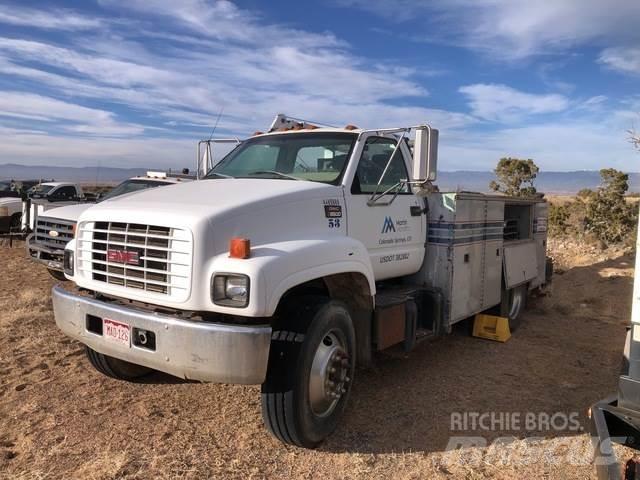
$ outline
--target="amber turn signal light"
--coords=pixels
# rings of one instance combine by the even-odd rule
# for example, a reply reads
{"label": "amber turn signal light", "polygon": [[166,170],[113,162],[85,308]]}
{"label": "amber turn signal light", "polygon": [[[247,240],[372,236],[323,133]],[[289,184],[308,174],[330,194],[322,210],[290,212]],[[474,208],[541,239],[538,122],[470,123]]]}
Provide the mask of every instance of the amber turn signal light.
{"label": "amber turn signal light", "polygon": [[250,239],[234,237],[230,241],[230,251],[229,256],[232,258],[244,259],[249,258],[250,254]]}

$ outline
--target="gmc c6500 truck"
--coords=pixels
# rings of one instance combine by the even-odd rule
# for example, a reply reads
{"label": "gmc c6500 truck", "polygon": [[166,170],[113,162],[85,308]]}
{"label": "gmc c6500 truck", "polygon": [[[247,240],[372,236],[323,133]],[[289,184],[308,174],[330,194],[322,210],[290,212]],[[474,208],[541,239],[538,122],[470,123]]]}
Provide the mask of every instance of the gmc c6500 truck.
{"label": "gmc c6500 truck", "polygon": [[427,126],[370,130],[354,128],[321,128],[279,115],[269,131],[242,141],[198,182],[152,189],[118,201],[99,204],[80,215],[75,237],[64,252],[65,273],[75,284],[72,289],[55,286],[52,293],[56,322],[62,331],[86,345],[88,360],[99,372],[129,381],[155,370],[202,382],[261,384],[263,419],[270,433],[285,443],[314,448],[335,429],[347,404],[357,367],[370,365],[374,352],[389,349],[411,350],[420,340],[450,332],[455,323],[492,308],[516,322],[529,291],[549,281],[545,255],[547,204],[542,198],[521,199],[462,192],[439,192],[435,186],[438,131]]}

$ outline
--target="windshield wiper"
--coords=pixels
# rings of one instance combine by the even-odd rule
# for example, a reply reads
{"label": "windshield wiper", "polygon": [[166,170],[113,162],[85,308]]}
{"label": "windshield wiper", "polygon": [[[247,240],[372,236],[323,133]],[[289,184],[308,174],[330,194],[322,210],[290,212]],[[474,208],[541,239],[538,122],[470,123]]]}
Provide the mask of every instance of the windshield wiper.
{"label": "windshield wiper", "polygon": [[211,171],[209,173],[208,172],[204,178],[210,178],[211,175],[213,175],[217,176],[221,178],[236,178],[232,176]]}
{"label": "windshield wiper", "polygon": [[301,181],[302,179],[297,177],[285,174],[284,173],[272,170],[260,170],[256,171],[250,172],[246,175],[252,176],[251,175],[269,174],[276,175],[282,178]]}

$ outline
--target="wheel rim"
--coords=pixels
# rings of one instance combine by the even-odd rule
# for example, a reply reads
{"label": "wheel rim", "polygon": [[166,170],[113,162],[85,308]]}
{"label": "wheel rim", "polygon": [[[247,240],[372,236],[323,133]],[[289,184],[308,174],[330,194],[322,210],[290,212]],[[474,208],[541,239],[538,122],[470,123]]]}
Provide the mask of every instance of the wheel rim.
{"label": "wheel rim", "polygon": [[330,331],[323,338],[316,350],[312,363],[309,381],[309,398],[311,410],[316,416],[323,417],[331,414],[342,397],[348,389],[350,366],[350,360],[345,343],[337,331]]}
{"label": "wheel rim", "polygon": [[512,292],[509,310],[509,319],[515,319],[519,315],[522,305],[524,296],[523,295],[523,289],[517,288]]}

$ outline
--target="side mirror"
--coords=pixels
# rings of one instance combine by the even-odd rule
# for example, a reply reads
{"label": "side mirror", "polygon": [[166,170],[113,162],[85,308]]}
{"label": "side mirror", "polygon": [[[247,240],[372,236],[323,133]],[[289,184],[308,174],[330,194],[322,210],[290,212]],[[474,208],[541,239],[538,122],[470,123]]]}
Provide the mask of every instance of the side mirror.
{"label": "side mirror", "polygon": [[437,174],[438,141],[439,135],[439,131],[428,126],[421,126],[416,129],[416,133],[413,152],[413,181],[435,181]]}

